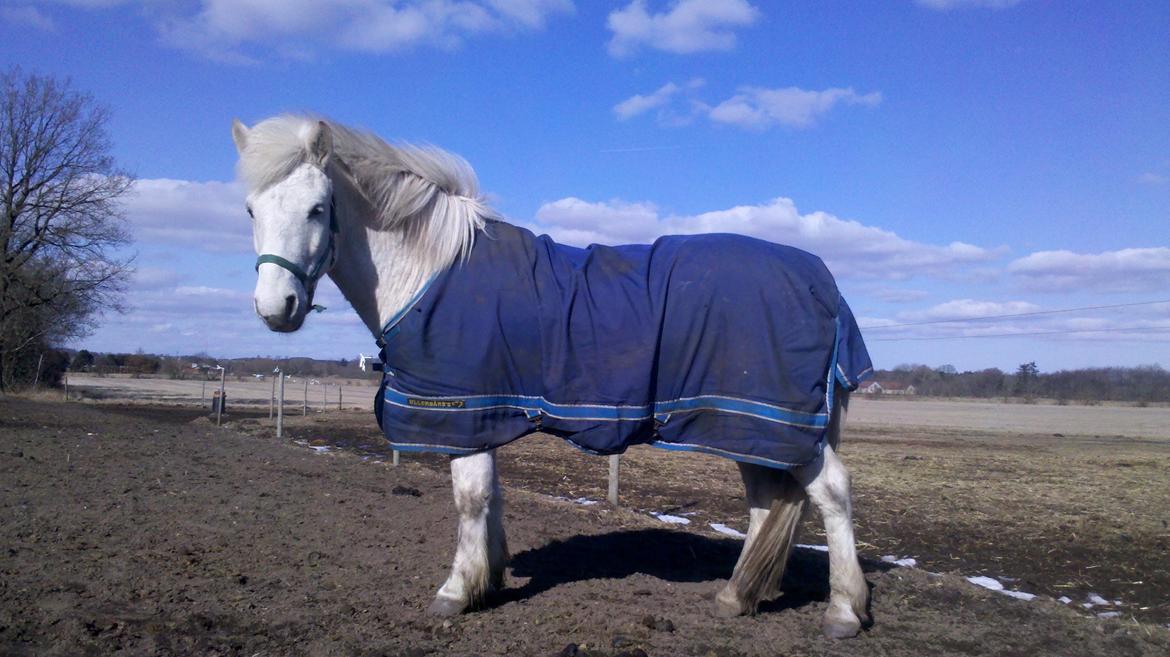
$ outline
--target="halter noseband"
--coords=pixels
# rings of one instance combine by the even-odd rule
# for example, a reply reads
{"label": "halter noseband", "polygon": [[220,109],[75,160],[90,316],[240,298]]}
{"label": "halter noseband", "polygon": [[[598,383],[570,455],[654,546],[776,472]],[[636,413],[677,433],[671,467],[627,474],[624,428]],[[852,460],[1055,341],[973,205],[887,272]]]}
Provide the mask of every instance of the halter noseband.
{"label": "halter noseband", "polygon": [[[335,196],[331,196],[329,208],[330,212],[329,240],[327,247],[310,268],[307,272],[294,262],[275,254],[261,254],[257,259],[255,268],[257,272],[261,264],[270,263],[283,268],[291,273],[301,284],[306,292],[310,306],[318,312],[325,310],[324,306],[312,305],[312,299],[318,279],[332,267],[336,249],[336,238],[339,232],[336,216]],[[325,268],[328,262],[330,267]]]}

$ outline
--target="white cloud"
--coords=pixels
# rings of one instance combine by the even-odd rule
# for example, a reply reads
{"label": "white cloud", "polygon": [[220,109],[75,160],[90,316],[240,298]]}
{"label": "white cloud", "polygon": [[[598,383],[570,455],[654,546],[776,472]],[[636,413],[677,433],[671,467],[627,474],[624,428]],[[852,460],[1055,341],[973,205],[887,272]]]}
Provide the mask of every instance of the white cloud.
{"label": "white cloud", "polygon": [[629,203],[619,200],[593,203],[573,197],[567,197],[541,206],[537,211],[535,218],[540,231],[547,230],[554,238],[565,243],[584,246],[593,243],[619,244],[648,242],[658,235],[665,234],[656,206],[649,203]]}
{"label": "white cloud", "polygon": [[900,320],[907,321],[925,321],[971,319],[1019,314],[1037,311],[1041,308],[1034,303],[1023,301],[992,301],[968,299],[964,298],[952,300],[935,305],[925,310],[908,312],[899,315]]}
{"label": "white cloud", "polygon": [[959,9],[974,8],[981,8],[1002,9],[1012,7],[1023,1],[1021,0],[915,0],[916,4],[926,8],[943,11]]}
{"label": "white cloud", "polygon": [[193,247],[214,252],[246,252],[252,250],[251,227],[244,209],[245,192],[239,184],[213,181],[200,182],[166,179],[143,179],[135,182],[133,190],[124,202],[124,208],[136,241],[175,246]]}
{"label": "white cloud", "polygon": [[670,81],[651,93],[634,95],[618,103],[613,110],[619,120],[626,120],[652,110],[658,110],[659,124],[675,126],[689,124],[695,117],[704,115],[714,122],[755,130],[760,130],[779,125],[797,129],[811,127],[820,118],[839,105],[859,105],[871,107],[878,105],[883,98],[878,91],[860,95],[853,88],[830,88],[818,91],[791,87],[781,88],[741,87],[738,93],[713,107],[695,98],[695,92],[706,84],[703,79],[696,78],[681,86]]}
{"label": "white cloud", "polygon": [[905,279],[917,274],[947,273],[958,265],[988,261],[998,257],[998,252],[959,242],[943,246],[911,241],[885,230],[822,212],[800,214],[791,199],[779,198],[760,205],[745,205],[693,215],[662,215],[652,203],[630,203],[622,201],[594,202],[569,197],[541,206],[531,227],[538,232],[547,232],[560,241],[580,245],[592,243],[645,243],[661,235],[725,232],[742,234],[798,247],[821,256],[838,276],[860,275],[888,279]]}
{"label": "white cloud", "polygon": [[[287,59],[311,59],[318,50],[335,49],[379,53],[394,52],[422,46],[457,48],[468,37],[486,33],[503,33],[543,29],[550,17],[575,11],[573,0],[201,0],[197,3],[148,3],[144,8],[165,44],[220,62],[241,64],[254,63],[269,53]],[[66,4],[92,9],[124,4],[117,0],[66,0]]]}
{"label": "white cloud", "polygon": [[652,93],[647,95],[637,94],[620,102],[614,106],[613,111],[621,121],[643,113],[649,110],[663,106],[681,89],[674,82],[669,82]]}
{"label": "white cloud", "polygon": [[489,0],[486,2],[502,16],[509,18],[528,28],[535,29],[542,29],[545,25],[549,16],[558,13],[568,13],[573,12],[575,8],[571,0]]}
{"label": "white cloud", "polygon": [[614,34],[608,45],[608,52],[614,57],[624,57],[632,54],[643,46],[678,54],[712,50],[730,50],[736,46],[735,28],[750,26],[760,17],[760,11],[745,0],[677,0],[670,5],[669,9],[660,13],[650,13],[646,0],[633,0],[630,4],[609,14],[606,26]]}
{"label": "white cloud", "polygon": [[839,104],[852,105],[875,106],[882,101],[881,93],[858,94],[851,88],[831,88],[819,91],[806,90],[795,87],[772,89],[753,87],[742,87],[738,93],[711,109],[709,115],[712,121],[753,129],[761,129],[777,125],[798,128],[808,127]]}
{"label": "white cloud", "polygon": [[158,267],[137,267],[131,279],[131,287],[137,291],[146,291],[175,288],[182,278],[178,273],[172,270]]}
{"label": "white cloud", "polygon": [[56,32],[56,25],[52,18],[35,7],[29,6],[6,6],[0,8],[0,22],[12,25],[19,25],[49,32]]}
{"label": "white cloud", "polygon": [[1124,310],[1084,308],[1074,309],[1048,308],[1026,301],[998,301],[965,299],[947,301],[923,310],[898,313],[894,318],[865,317],[859,320],[872,344],[891,341],[930,341],[960,338],[1025,338],[1048,341],[1045,345],[1050,347],[1052,342],[1094,342],[1112,344],[1122,341],[1133,342],[1165,342],[1170,340],[1170,303],[1141,306]]}
{"label": "white cloud", "polygon": [[[625,120],[644,113],[653,109],[659,109],[659,122],[677,125],[692,118],[675,112],[664,111],[666,107],[677,97],[681,95],[690,95],[693,91],[702,87],[706,82],[700,78],[694,78],[682,86],[669,82],[648,95],[637,94],[622,101],[613,107],[613,111],[619,120]],[[692,103],[692,107],[702,104]]]}
{"label": "white cloud", "polygon": [[212,315],[251,315],[252,295],[251,291],[202,285],[174,286],[173,287],[134,301],[136,308],[148,307],[154,314],[167,313],[173,321],[181,321],[192,316],[205,317]]}
{"label": "white cloud", "polygon": [[1012,262],[1007,267],[1008,272],[1018,277],[1026,286],[1050,291],[1073,292],[1085,290],[1170,290],[1170,248],[1164,247],[1122,249],[1092,254],[1082,254],[1064,250],[1036,252]]}
{"label": "white cloud", "polygon": [[895,303],[899,304],[908,303],[924,300],[930,296],[930,293],[924,290],[884,287],[874,289],[863,290],[867,295],[888,303]]}

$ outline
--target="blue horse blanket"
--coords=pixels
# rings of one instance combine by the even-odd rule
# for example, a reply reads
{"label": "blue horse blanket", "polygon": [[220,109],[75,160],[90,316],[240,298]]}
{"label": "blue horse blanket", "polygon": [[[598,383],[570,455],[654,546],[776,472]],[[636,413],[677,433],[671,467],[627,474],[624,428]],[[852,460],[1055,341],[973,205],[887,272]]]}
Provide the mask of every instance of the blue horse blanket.
{"label": "blue horse blanket", "polygon": [[570,247],[506,223],[492,221],[479,236],[468,259],[441,272],[386,325],[382,339],[383,381],[374,407],[384,433],[395,449],[465,454],[495,448],[536,430],[556,435],[593,454],[621,453],[632,443],[706,452],[776,468],[799,466],[817,458],[823,447],[837,386],[853,390],[872,368],[855,320],[822,260],[801,250],[737,235],[666,236],[649,245]]}

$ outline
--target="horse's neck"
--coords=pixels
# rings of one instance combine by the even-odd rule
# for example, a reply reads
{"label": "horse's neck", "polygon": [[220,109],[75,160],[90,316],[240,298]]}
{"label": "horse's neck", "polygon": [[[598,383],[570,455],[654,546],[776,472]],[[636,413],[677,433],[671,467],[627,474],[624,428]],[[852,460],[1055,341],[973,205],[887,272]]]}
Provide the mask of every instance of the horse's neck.
{"label": "horse's neck", "polygon": [[406,247],[401,231],[382,230],[372,215],[372,210],[349,181],[335,181],[335,192],[338,196],[339,250],[336,264],[329,275],[375,337],[379,337],[384,324],[410,301],[436,272],[419,265],[420,260]]}

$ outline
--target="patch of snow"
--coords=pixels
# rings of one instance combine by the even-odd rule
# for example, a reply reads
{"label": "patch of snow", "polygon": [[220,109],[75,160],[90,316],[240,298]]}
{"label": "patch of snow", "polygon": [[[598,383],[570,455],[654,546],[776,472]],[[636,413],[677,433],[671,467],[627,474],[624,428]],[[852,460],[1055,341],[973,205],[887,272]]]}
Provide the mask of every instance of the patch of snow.
{"label": "patch of snow", "polygon": [[828,552],[828,547],[824,545],[797,544],[795,547],[805,549],[823,552]]}
{"label": "patch of snow", "polygon": [[1028,601],[1035,599],[1037,595],[1026,592],[1009,590],[1004,589],[1003,585],[998,579],[985,576],[970,576],[965,578],[969,582],[978,586],[1018,599]]}
{"label": "patch of snow", "polygon": [[1057,601],[1067,605],[1068,604],[1072,602],[1072,599],[1066,596],[1061,596],[1061,597],[1057,599]]}
{"label": "patch of snow", "polygon": [[1109,601],[1105,599],[1099,595],[1095,593],[1089,593],[1087,597],[1087,601],[1093,605],[1110,605]]}
{"label": "patch of snow", "polygon": [[880,558],[883,563],[889,563],[901,567],[908,567],[912,568],[917,566],[917,561],[913,558],[897,558],[893,555],[886,555]]}
{"label": "patch of snow", "polygon": [[1107,612],[1102,612],[1097,614],[1098,617],[1104,619],[1113,618],[1117,618],[1121,616],[1121,612],[1115,611],[1111,611]]}
{"label": "patch of snow", "polygon": [[730,536],[738,538],[746,538],[746,534],[743,533],[722,523],[709,523],[710,528],[718,532]]}
{"label": "patch of snow", "polygon": [[586,497],[570,498],[563,496],[553,496],[553,499],[569,502],[584,506],[591,506],[599,503],[599,500],[593,500]]}
{"label": "patch of snow", "polygon": [[994,591],[1003,591],[1003,585],[997,580],[993,578],[984,576],[970,576],[965,578],[971,583]]}
{"label": "patch of snow", "polygon": [[687,525],[690,524],[690,520],[680,516],[662,513],[650,512],[651,515],[659,520],[667,523]]}

